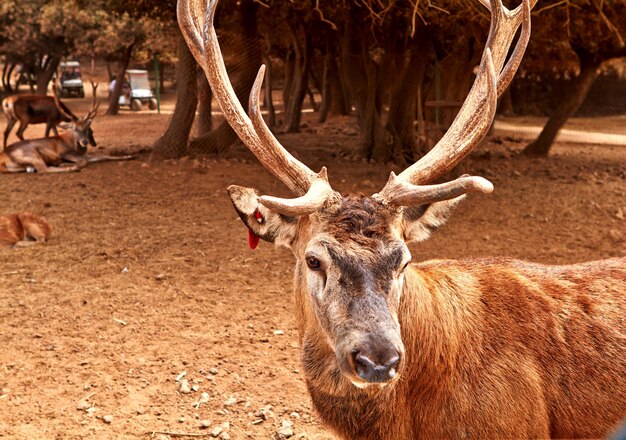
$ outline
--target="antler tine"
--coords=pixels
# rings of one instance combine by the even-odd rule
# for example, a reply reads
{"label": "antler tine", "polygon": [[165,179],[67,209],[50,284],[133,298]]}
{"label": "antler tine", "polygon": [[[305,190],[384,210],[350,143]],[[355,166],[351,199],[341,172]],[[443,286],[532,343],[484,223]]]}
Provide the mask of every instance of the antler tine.
{"label": "antler tine", "polygon": [[[509,85],[520,63],[530,35],[530,9],[538,0],[522,0],[522,4],[512,11],[505,8],[501,0],[480,0],[491,12],[491,21],[489,34],[479,71],[472,87],[456,118],[446,133],[430,152],[397,176],[396,181],[414,185],[425,184],[447,173],[469,154],[472,150],[486,135],[495,115],[496,99]],[[394,199],[392,192],[399,184],[392,184],[393,178],[377,196],[387,202]],[[520,24],[522,24],[522,31],[509,62],[505,65],[508,50]],[[493,79],[496,71],[498,76],[494,83]]]}
{"label": "antler tine", "polygon": [[90,109],[85,117],[85,119],[93,119],[97,114],[100,104],[97,99],[97,89],[99,85],[99,83],[94,83],[94,82],[90,80],[90,83],[92,87],[92,104],[91,109]]}
{"label": "antler tine", "polygon": [[326,206],[328,201],[335,199],[335,194],[328,182],[326,166],[318,174],[319,178],[314,181],[306,194],[300,197],[291,199],[280,198],[269,196],[263,196],[259,197],[259,202],[274,211],[284,215],[293,216],[299,216],[308,215],[318,211]]}
{"label": "antler tine", "polygon": [[452,181],[435,185],[415,185],[399,180],[392,171],[388,184],[393,188],[392,198],[388,202],[398,206],[415,206],[428,204],[458,197],[469,192],[492,193],[494,188],[492,183],[486,179],[478,176],[472,176],[464,175]]}
{"label": "antler tine", "polygon": [[52,86],[53,94],[53,98],[55,102],[55,104],[59,112],[69,120],[72,121],[76,121],[77,119],[74,114],[68,113],[66,112],[58,97],[58,87],[57,82],[54,82]]}
{"label": "antler tine", "polygon": [[[266,168],[279,179],[292,191],[300,197],[307,193],[315,181],[323,179],[291,155],[275,138],[264,123],[259,122],[260,115],[254,116],[255,122],[250,119],[241,105],[231,84],[228,76],[213,23],[218,0],[195,0],[194,5],[198,8],[192,8],[189,0],[178,0],[178,18],[180,27],[192,53],[198,63],[203,69],[211,87],[214,95],[220,106],[225,118],[239,137]],[[256,81],[262,80],[264,68],[262,66]],[[202,1],[207,9],[203,11],[199,6]],[[201,35],[199,28],[203,29]]]}

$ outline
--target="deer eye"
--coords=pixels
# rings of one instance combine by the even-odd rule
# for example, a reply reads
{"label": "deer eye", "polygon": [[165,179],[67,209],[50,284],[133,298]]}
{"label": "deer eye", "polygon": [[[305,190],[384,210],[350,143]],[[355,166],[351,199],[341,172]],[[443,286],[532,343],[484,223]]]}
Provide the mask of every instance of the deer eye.
{"label": "deer eye", "polygon": [[311,270],[318,271],[321,269],[321,264],[320,260],[314,257],[307,257],[306,260],[307,265]]}
{"label": "deer eye", "polygon": [[411,260],[408,260],[402,268],[401,271],[402,274],[407,268],[411,262]]}

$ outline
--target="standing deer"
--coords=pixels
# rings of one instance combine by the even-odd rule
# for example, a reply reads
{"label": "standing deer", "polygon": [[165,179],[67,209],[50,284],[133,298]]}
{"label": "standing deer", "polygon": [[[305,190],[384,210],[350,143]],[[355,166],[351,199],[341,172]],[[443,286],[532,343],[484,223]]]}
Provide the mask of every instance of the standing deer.
{"label": "standing deer", "polygon": [[[626,414],[626,258],[563,266],[548,266],[507,259],[436,260],[412,264],[407,243],[425,240],[446,221],[454,207],[470,192],[491,193],[493,185],[481,177],[464,176],[444,184],[428,184],[456,166],[486,134],[494,118],[497,99],[509,85],[519,65],[530,35],[530,0],[510,11],[498,0],[481,0],[491,12],[490,32],[475,82],[451,128],[430,152],[397,176],[393,172],[383,190],[371,196],[342,195],[331,189],[325,168],[317,174],[293,157],[276,139],[262,119],[258,101],[265,68],[260,70],[250,96],[249,118],[240,104],[228,78],[213,24],[216,0],[202,9],[202,1],[178,0],[178,20],[189,47],[202,68],[228,122],[261,163],[298,196],[292,199],[258,195],[255,189],[231,186],[228,191],[234,207],[250,231],[252,247],[259,238],[291,249],[295,257],[295,306],[303,366],[312,401],[323,422],[342,438],[372,440],[483,438],[487,439],[604,437]],[[523,28],[508,63],[504,61],[519,25]]]}
{"label": "standing deer", "polygon": [[[71,122],[59,125],[66,130],[55,136],[29,140],[23,140],[8,146],[0,155],[0,173],[16,173],[36,170],[39,173],[57,173],[78,171],[89,163],[105,161],[129,160],[136,157],[132,155],[120,156],[108,156],[104,155],[88,156],[87,152],[89,144],[94,144],[91,124],[97,113],[99,105],[96,98],[97,85],[94,85],[94,96],[92,106],[87,115],[80,119],[72,115],[64,114]],[[55,93],[53,98],[62,112],[62,108]]]}
{"label": "standing deer", "polygon": [[[78,119],[64,103],[52,96],[34,95],[15,95],[5,98],[2,102],[2,108],[7,118],[7,125],[4,132],[3,144],[3,148],[6,149],[8,136],[16,123],[20,122],[16,134],[20,140],[24,140],[24,133],[29,124],[37,124],[46,123],[45,137],[49,136],[51,130],[58,136],[57,126],[64,122],[71,122]],[[93,132],[89,128],[88,135],[91,145],[97,146],[96,142],[93,136]],[[92,81],[92,86],[94,93],[94,101],[97,87]],[[56,95],[56,88],[53,93]]]}

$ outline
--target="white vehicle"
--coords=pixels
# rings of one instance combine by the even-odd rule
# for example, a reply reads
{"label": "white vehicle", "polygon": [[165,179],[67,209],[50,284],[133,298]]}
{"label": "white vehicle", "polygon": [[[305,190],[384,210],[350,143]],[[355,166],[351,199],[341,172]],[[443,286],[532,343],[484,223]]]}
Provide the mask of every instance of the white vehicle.
{"label": "white vehicle", "polygon": [[150,110],[155,110],[157,107],[157,101],[150,87],[148,72],[145,70],[127,70],[126,72],[125,79],[119,99],[119,106],[129,106],[133,111],[137,111],[141,110],[143,105],[147,104]]}
{"label": "white vehicle", "polygon": [[77,61],[60,62],[58,76],[60,85],[59,90],[60,96],[64,97],[76,96],[84,99],[85,93],[82,80],[80,63]]}

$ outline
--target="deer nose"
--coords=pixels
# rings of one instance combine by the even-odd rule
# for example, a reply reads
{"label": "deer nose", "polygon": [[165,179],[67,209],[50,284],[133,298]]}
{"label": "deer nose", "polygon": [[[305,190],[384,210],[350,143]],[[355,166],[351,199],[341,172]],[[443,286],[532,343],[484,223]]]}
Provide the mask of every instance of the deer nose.
{"label": "deer nose", "polygon": [[400,353],[394,349],[388,349],[376,356],[359,350],[353,350],[352,355],[356,372],[360,378],[370,383],[384,383],[390,381],[396,376],[398,367],[400,360]]}

